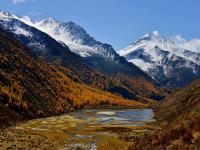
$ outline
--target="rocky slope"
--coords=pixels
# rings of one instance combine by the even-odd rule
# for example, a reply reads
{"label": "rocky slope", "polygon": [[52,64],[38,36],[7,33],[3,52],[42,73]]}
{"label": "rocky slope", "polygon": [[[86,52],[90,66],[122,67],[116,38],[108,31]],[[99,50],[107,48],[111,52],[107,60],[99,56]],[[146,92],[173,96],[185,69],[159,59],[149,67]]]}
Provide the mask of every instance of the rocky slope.
{"label": "rocky slope", "polygon": [[43,20],[42,21],[33,23],[34,22],[28,22],[22,18],[17,17],[17,19],[18,19],[40,30],[46,33],[58,41],[65,44],[65,45],[69,46],[70,50],[76,53],[84,58],[89,65],[101,72],[111,75],[118,73],[128,74],[135,77],[142,76],[148,79],[150,79],[146,74],[133,64],[127,62],[124,58],[119,56],[115,51],[112,46],[108,44],[102,43],[96,40],[87,33],[85,29],[78,25],[72,22],[62,23],[52,18],[50,18]]}
{"label": "rocky slope", "polygon": [[182,149],[195,150],[199,149],[200,141],[200,79],[194,81],[189,85],[175,92],[160,102],[154,107],[155,111],[155,118],[161,125],[161,130],[157,131],[151,135],[147,136],[142,139],[135,139],[134,144],[129,149],[148,149],[146,150],[155,149],[165,149],[169,150],[174,149]]}
{"label": "rocky slope", "polygon": [[48,64],[41,59],[35,57],[28,48],[24,46],[9,34],[0,28],[0,109],[0,115],[1,127],[13,124],[23,119],[30,119],[40,117],[46,117],[52,115],[60,114],[65,112],[74,110],[82,108],[86,106],[93,107],[101,105],[112,106],[112,105],[119,106],[146,107],[145,105],[139,102],[126,100],[122,98],[107,92],[90,87],[86,85],[75,82],[68,77],[62,72],[58,70],[56,66]]}
{"label": "rocky slope", "polygon": [[192,52],[179,47],[176,43],[166,38],[161,36],[157,32],[153,32],[155,33],[148,34],[144,36],[135,42],[131,44],[126,48],[119,51],[120,55],[125,57],[128,61],[134,63],[144,71],[146,72],[159,83],[170,88],[177,88],[182,87],[188,84],[192,81],[198,78],[200,75],[199,57],[200,55],[199,53]]}
{"label": "rocky slope", "polygon": [[[159,87],[150,77],[133,64],[129,63],[123,58],[118,55],[112,49],[112,52],[117,56],[115,57],[120,59],[116,61],[111,60],[111,57],[103,58],[103,56],[98,55],[98,59],[90,56],[90,60],[96,64],[102,63],[100,68],[93,67],[87,60],[76,54],[71,51],[65,43],[56,40],[47,34],[39,30],[34,27],[27,24],[20,19],[23,19],[18,17],[10,14],[6,12],[1,11],[0,20],[0,26],[8,32],[9,32],[22,43],[30,48],[33,53],[38,57],[42,58],[47,62],[51,64],[55,65],[70,78],[77,82],[81,83],[85,83],[98,88],[109,91],[130,99],[134,99],[146,101],[145,99],[147,98],[159,100],[163,98],[167,93]],[[84,31],[77,31],[78,29],[83,30],[82,28],[70,22],[68,25],[58,24],[62,27],[68,29],[75,34],[79,35],[86,34]],[[100,45],[104,47],[105,45],[99,42],[95,41],[88,37],[82,43],[92,43],[100,43]],[[55,22],[54,20],[50,19],[39,23]],[[122,80],[122,76],[126,76],[127,77]],[[139,85],[146,83],[143,87]],[[60,35],[61,31],[58,31],[58,35]],[[77,38],[72,38],[75,42]],[[110,70],[107,72],[106,70]],[[134,83],[136,84],[129,84]]]}
{"label": "rocky slope", "polygon": [[182,89],[179,90],[175,92],[167,97],[163,101],[159,103],[155,106],[156,112],[156,116],[157,120],[165,121],[170,123],[174,121],[179,118],[188,116],[189,113],[195,111],[195,110],[200,108],[200,80],[195,80],[190,84]]}

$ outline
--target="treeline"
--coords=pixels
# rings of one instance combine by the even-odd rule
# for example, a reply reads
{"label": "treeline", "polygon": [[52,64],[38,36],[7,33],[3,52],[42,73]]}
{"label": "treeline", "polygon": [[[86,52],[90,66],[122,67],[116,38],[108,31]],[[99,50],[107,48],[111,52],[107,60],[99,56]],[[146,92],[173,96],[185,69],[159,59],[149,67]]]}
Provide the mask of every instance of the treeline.
{"label": "treeline", "polygon": [[65,99],[68,99],[73,106],[74,108],[79,109],[84,107],[85,106],[89,106],[93,107],[101,105],[114,106],[122,106],[137,107],[137,108],[141,107],[145,107],[145,105],[139,102],[133,100],[133,101],[128,100],[118,96],[112,94],[108,92],[103,91],[93,88],[90,87],[86,85],[77,83],[73,83],[69,78],[65,76],[62,72],[58,72],[56,76],[60,86],[61,86],[62,92],[65,97]]}
{"label": "treeline", "polygon": [[181,150],[198,150],[200,146],[200,79],[195,81],[190,84],[184,88],[178,90],[159,103],[154,106],[155,112],[155,118],[160,125],[162,129],[153,133],[152,135],[147,136],[143,138],[136,138],[133,144],[130,148],[134,150],[138,149],[145,149],[149,150],[154,149],[158,149]]}
{"label": "treeline", "polygon": [[[34,55],[31,54],[29,49],[22,45],[8,34],[1,30],[0,35],[0,106],[4,106],[8,111],[7,115],[12,114],[13,111],[16,112],[25,118],[31,119],[29,118],[44,117],[59,114],[66,112],[71,111],[82,108],[85,106],[95,107],[100,105],[115,106],[129,106],[135,108],[139,108],[147,106],[135,101],[131,101],[124,99],[120,96],[114,95],[108,92],[104,92],[101,87],[97,89],[93,86],[89,86],[70,77],[66,73],[56,66],[48,64],[41,59],[37,59]],[[0,116],[1,118],[6,116]]]}
{"label": "treeline", "polygon": [[[84,83],[95,88],[110,92],[114,94],[119,95],[127,99],[131,99],[139,101],[143,103],[151,103],[152,100],[160,100],[167,96],[169,92],[165,89],[158,86],[156,83],[150,82],[146,80],[142,77],[131,77],[127,75],[121,74],[120,73],[113,75],[103,76],[102,74],[100,75],[96,72],[82,72],[82,73],[81,77],[79,72],[79,74],[74,74],[74,72],[65,67],[59,65],[58,66],[56,62],[56,67],[67,76],[75,82]],[[89,73],[89,78],[88,76]]]}

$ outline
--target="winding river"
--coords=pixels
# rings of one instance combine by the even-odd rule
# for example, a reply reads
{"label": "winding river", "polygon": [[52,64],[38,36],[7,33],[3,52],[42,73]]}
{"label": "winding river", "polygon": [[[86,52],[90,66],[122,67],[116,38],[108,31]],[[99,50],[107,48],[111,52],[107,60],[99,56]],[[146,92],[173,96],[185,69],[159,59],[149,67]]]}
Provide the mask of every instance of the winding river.
{"label": "winding river", "polygon": [[[94,150],[97,149],[97,146],[102,147],[106,143],[110,144],[115,143],[120,143],[118,137],[126,128],[128,133],[131,128],[131,133],[135,131],[135,133],[144,126],[148,123],[153,122],[153,111],[150,109],[84,109],[79,111],[73,112],[60,116],[38,119],[32,120],[28,122],[16,127],[16,128],[25,130],[25,131],[34,133],[49,137],[56,141],[59,141],[60,145],[60,149],[79,149],[77,148]],[[111,131],[114,129],[116,130],[112,131],[118,133],[114,135]],[[121,143],[122,146],[126,144],[127,143]]]}

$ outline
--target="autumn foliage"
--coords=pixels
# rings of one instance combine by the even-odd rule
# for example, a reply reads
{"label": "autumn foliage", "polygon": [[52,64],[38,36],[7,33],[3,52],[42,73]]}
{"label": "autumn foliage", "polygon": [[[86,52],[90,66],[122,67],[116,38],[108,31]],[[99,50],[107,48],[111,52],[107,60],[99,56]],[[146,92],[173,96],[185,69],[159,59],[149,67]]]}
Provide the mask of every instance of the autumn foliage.
{"label": "autumn foliage", "polygon": [[148,150],[155,149],[184,150],[195,150],[199,149],[200,143],[200,80],[196,80],[186,87],[175,92],[160,103],[156,104],[155,109],[155,116],[157,120],[161,127],[161,130],[155,132],[151,135],[139,139],[135,139],[135,140],[132,146],[130,146],[130,149],[146,149]]}
{"label": "autumn foliage", "polygon": [[16,110],[27,110],[28,108],[27,109],[27,104],[23,99],[23,95],[25,91],[23,89],[18,83],[19,82],[14,81],[9,88],[9,86],[4,86],[0,85],[0,97],[2,98],[2,102],[5,104],[9,104],[8,105]]}
{"label": "autumn foliage", "polygon": [[[103,88],[95,88],[95,86],[89,86],[72,78],[72,76],[56,66],[60,63],[58,58],[54,65],[45,63],[42,58],[37,58],[31,53],[29,49],[22,45],[7,33],[0,29],[0,97],[0,105],[10,108],[10,112],[18,112],[22,116],[29,119],[39,117],[44,117],[52,115],[60,114],[66,112],[87,107],[110,106],[126,106],[136,108],[146,107],[146,105],[136,101],[132,100],[132,101],[125,99],[120,96],[111,94],[111,93],[103,91]],[[71,71],[67,68],[65,70]]]}

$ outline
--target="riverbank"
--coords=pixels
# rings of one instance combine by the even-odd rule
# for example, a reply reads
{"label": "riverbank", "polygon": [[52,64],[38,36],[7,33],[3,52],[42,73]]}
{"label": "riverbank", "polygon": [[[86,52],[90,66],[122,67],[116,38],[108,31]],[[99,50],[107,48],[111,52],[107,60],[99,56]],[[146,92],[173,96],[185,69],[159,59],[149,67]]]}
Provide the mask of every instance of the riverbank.
{"label": "riverbank", "polygon": [[[50,147],[53,149],[71,149],[79,147],[83,149],[116,149],[114,150],[128,149],[128,147],[133,141],[135,137],[139,137],[146,136],[158,128],[152,124],[152,110],[144,109],[140,110],[132,109],[123,109],[119,110],[113,109],[114,110],[106,109],[91,110],[83,110],[76,112],[69,113],[66,115],[59,116],[32,120],[20,125],[13,128],[9,128],[1,132],[2,133],[0,139],[2,142],[0,149],[6,149],[10,147],[25,148],[30,147],[28,148],[50,149]],[[142,116],[146,116],[146,118]]]}

